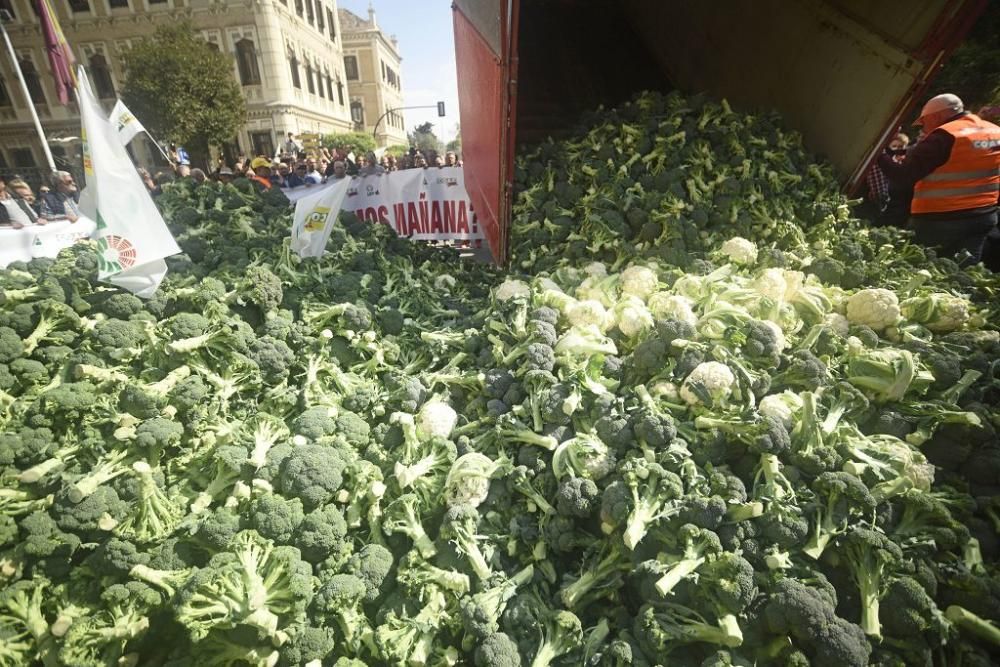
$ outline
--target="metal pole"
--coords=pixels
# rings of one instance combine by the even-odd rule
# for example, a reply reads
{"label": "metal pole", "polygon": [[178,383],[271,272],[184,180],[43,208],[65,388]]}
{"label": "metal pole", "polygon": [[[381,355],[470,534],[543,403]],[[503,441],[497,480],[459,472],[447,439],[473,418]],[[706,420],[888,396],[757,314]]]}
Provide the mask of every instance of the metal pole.
{"label": "metal pole", "polygon": [[12,61],[14,70],[16,73],[37,132],[40,138],[42,147],[49,167],[52,172],[56,171],[55,163],[32,99],[10,39],[5,27],[5,20],[0,20],[0,32],[2,32],[7,49]]}
{"label": "metal pole", "polygon": [[378,127],[388,114],[396,111],[416,109],[433,108],[438,108],[438,105],[421,105],[419,106],[412,106],[393,108],[389,109],[381,115],[377,121],[373,130],[373,137],[377,143],[377,137]]}

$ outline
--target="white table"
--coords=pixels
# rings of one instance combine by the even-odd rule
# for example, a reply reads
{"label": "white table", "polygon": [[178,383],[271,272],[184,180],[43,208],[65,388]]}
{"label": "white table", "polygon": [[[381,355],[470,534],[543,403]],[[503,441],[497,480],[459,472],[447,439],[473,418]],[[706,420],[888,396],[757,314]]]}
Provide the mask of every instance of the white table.
{"label": "white table", "polygon": [[74,224],[66,220],[53,221],[45,225],[34,225],[17,230],[5,228],[0,230],[0,267],[6,267],[9,263],[17,261],[28,261],[36,257],[55,257],[59,251],[81,239],[91,237],[96,231],[96,224],[93,220],[81,216]]}

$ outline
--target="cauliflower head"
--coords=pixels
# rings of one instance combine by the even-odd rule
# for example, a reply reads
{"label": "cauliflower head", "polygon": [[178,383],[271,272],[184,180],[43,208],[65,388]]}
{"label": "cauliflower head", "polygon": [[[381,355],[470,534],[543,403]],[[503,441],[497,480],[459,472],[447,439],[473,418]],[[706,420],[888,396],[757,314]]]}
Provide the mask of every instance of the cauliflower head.
{"label": "cauliflower head", "polygon": [[902,316],[911,321],[922,324],[934,333],[945,333],[955,331],[963,328],[969,323],[972,316],[971,302],[963,298],[944,293],[937,293],[906,299],[899,305]]}
{"label": "cauliflower head", "polygon": [[503,302],[518,298],[528,298],[530,295],[530,289],[528,285],[522,281],[514,279],[508,279],[498,286],[494,294],[497,301]]}
{"label": "cauliflower head", "polygon": [[630,266],[623,271],[620,276],[620,287],[623,294],[635,296],[640,299],[644,300],[657,289],[659,282],[658,278],[655,272],[647,267],[639,266]]}
{"label": "cauliflower head", "polygon": [[876,331],[883,331],[888,327],[896,325],[902,317],[899,302],[895,292],[880,287],[860,290],[849,297],[846,310],[846,317],[851,324],[868,326]]}
{"label": "cauliflower head", "polygon": [[732,263],[745,266],[754,264],[757,260],[758,254],[757,246],[753,242],[741,237],[734,237],[723,243],[720,250]]}
{"label": "cauliflower head", "polygon": [[690,406],[712,406],[724,403],[730,396],[736,382],[734,374],[728,366],[719,362],[712,361],[699,364],[685,379],[680,390],[680,397]]}
{"label": "cauliflower head", "polygon": [[672,319],[689,324],[693,327],[697,324],[698,318],[693,309],[693,301],[685,296],[663,292],[654,292],[647,301],[647,307],[656,319]]}

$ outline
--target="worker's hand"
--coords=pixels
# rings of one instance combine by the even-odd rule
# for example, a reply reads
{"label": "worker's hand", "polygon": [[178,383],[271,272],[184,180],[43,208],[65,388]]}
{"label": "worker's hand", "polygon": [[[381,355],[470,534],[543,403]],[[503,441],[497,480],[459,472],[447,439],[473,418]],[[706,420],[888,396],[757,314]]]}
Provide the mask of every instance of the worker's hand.
{"label": "worker's hand", "polygon": [[39,217],[36,222],[35,224],[42,226],[43,226],[49,223],[48,219],[41,217]]}
{"label": "worker's hand", "polygon": [[13,229],[18,230],[23,229],[24,225],[18,222],[12,222],[11,225]]}
{"label": "worker's hand", "polygon": [[67,214],[66,217],[69,221],[71,223],[76,223],[79,217],[72,214]]}

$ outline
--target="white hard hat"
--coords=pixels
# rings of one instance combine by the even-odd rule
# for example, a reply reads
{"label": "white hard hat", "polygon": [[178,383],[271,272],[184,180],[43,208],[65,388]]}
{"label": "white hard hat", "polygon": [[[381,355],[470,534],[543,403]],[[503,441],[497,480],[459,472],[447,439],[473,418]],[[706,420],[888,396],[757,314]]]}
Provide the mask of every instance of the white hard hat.
{"label": "white hard hat", "polygon": [[918,125],[922,124],[922,119],[926,116],[944,111],[949,111],[955,114],[963,113],[964,109],[964,105],[962,101],[958,96],[948,93],[944,93],[936,96],[927,101],[921,110],[920,115],[916,123]]}

